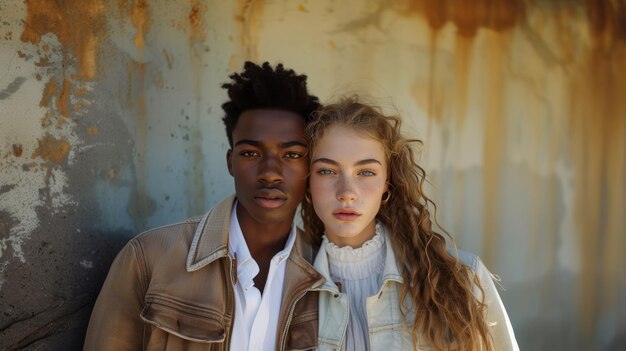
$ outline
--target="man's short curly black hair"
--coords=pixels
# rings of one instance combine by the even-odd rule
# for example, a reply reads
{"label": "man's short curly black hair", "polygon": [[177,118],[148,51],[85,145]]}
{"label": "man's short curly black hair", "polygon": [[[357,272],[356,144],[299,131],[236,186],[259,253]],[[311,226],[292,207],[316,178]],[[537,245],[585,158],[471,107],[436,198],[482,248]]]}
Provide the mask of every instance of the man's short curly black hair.
{"label": "man's short curly black hair", "polygon": [[244,71],[230,75],[232,82],[223,84],[222,88],[226,89],[230,100],[221,105],[225,112],[224,122],[229,143],[232,148],[233,143],[232,134],[241,113],[250,109],[275,109],[291,111],[300,115],[304,118],[306,124],[310,121],[312,113],[320,108],[319,98],[308,93],[306,82],[307,75],[298,75],[291,69],[285,69],[282,64],[278,64],[274,70],[267,61],[260,66],[252,62],[247,61],[244,65]]}

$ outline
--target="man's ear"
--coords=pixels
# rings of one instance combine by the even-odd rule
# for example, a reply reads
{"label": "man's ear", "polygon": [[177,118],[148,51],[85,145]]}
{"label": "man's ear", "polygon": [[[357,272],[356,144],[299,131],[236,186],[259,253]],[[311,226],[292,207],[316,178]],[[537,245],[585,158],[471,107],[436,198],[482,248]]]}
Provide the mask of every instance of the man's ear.
{"label": "man's ear", "polygon": [[226,157],[227,163],[227,167],[230,175],[233,176],[232,163],[232,149],[229,149],[227,152]]}

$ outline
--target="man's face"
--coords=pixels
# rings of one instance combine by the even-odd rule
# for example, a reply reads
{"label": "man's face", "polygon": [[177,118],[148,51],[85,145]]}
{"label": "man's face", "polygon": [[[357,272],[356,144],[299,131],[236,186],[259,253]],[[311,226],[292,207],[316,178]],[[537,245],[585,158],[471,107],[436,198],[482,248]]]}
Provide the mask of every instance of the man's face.
{"label": "man's face", "polygon": [[304,136],[304,120],[302,116],[289,111],[265,109],[253,109],[242,112],[233,131],[233,148],[226,153],[229,172],[234,178],[235,188],[239,204],[238,215],[240,223],[252,221],[259,224],[291,224],[297,207],[303,198],[309,169],[308,154]]}

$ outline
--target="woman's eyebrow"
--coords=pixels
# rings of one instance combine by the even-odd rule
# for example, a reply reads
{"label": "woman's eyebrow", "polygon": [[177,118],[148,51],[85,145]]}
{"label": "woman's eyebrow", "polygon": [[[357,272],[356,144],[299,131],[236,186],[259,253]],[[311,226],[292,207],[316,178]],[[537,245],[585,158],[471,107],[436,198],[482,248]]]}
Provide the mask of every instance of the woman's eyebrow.
{"label": "woman's eyebrow", "polygon": [[[354,166],[359,166],[367,164],[376,163],[382,166],[382,164],[379,160],[371,158],[370,159],[366,159],[355,162]],[[336,161],[328,158],[319,158],[312,161],[312,164],[319,162],[321,163],[325,163],[337,166],[340,164]]]}
{"label": "woman's eyebrow", "polygon": [[325,163],[337,166],[340,164],[338,162],[331,159],[325,158],[319,158],[312,161],[312,164],[320,162],[321,163]]}
{"label": "woman's eyebrow", "polygon": [[354,164],[357,166],[366,165],[364,164],[376,163],[382,166],[382,164],[379,160],[371,158],[370,159],[366,159],[358,161]]}

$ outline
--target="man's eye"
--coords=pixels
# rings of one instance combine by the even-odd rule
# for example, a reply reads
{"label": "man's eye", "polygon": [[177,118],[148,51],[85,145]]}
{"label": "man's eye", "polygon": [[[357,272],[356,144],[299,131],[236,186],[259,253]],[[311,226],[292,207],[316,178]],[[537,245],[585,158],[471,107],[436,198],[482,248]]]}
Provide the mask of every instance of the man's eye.
{"label": "man's eye", "polygon": [[331,175],[335,173],[332,170],[328,169],[319,169],[317,173],[321,175]]}
{"label": "man's eye", "polygon": [[285,157],[291,159],[298,159],[303,157],[303,155],[299,153],[295,152],[289,152],[287,153],[286,153]]}
{"label": "man's eye", "polygon": [[258,155],[258,153],[254,151],[243,151],[239,154],[242,156],[247,157],[253,157]]}
{"label": "man's eye", "polygon": [[363,170],[359,172],[360,175],[367,176],[373,176],[377,175],[373,172],[369,170]]}

